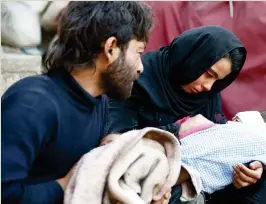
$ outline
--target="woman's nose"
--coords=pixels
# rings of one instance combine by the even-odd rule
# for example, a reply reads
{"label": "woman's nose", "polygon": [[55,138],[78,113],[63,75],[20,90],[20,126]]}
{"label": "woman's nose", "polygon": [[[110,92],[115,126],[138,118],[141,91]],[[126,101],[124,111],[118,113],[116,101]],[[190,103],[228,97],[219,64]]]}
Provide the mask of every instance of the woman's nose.
{"label": "woman's nose", "polygon": [[215,81],[216,80],[210,80],[212,81],[207,81],[209,82],[205,83],[202,85],[203,91],[207,91],[206,92],[211,90],[212,87]]}

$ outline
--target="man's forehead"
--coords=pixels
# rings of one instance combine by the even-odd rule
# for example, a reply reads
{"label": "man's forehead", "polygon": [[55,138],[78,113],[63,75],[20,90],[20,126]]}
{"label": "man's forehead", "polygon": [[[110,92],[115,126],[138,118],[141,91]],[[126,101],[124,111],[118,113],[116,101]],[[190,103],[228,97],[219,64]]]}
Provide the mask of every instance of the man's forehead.
{"label": "man's forehead", "polygon": [[146,45],[146,42],[142,41],[139,41],[135,39],[132,39],[129,44],[130,47],[141,48],[143,48],[144,49]]}

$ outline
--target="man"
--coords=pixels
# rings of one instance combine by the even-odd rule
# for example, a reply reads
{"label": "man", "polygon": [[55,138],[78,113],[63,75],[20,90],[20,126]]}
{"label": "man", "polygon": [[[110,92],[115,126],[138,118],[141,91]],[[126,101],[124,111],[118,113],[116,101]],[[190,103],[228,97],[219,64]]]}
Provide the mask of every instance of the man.
{"label": "man", "polygon": [[71,176],[71,169],[81,156],[97,146],[100,140],[105,134],[105,126],[107,114],[107,102],[105,93],[114,98],[125,99],[130,96],[133,83],[143,70],[140,55],[144,50],[152,23],[152,15],[150,9],[140,2],[97,2],[88,1],[84,2],[70,2],[62,17],[59,29],[59,36],[48,54],[46,64],[47,72],[41,75],[29,77],[21,80],[9,88],[2,97],[2,203],[23,203],[27,204],[34,203],[45,204],[62,203],[65,189]]}

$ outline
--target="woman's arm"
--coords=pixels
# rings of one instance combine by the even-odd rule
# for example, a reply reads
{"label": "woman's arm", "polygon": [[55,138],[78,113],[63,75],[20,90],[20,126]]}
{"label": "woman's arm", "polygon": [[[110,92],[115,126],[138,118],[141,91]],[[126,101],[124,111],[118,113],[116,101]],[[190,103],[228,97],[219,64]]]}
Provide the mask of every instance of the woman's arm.
{"label": "woman's arm", "polygon": [[[107,133],[123,133],[127,131],[135,129],[139,129],[139,107],[140,103],[137,101],[129,99],[125,101],[118,101],[113,99],[109,99],[109,109],[108,120],[109,132]],[[180,124],[176,123],[174,123],[163,126],[156,127],[163,130],[168,131],[176,135],[177,137],[180,128]]]}
{"label": "woman's arm", "polygon": [[[255,162],[250,163],[249,167],[244,166],[243,164],[241,165],[237,165],[233,167],[234,169],[234,176],[233,174],[234,180],[234,185],[236,188],[240,188],[249,186],[255,184],[261,177],[263,172],[262,163],[258,161],[253,161]],[[219,93],[214,99],[215,108],[216,112],[215,119],[216,119],[216,123],[218,123],[222,124],[227,123],[227,121],[223,114],[222,109],[221,94]],[[219,116],[221,117],[216,117]]]}
{"label": "woman's arm", "polygon": [[138,129],[139,124],[138,117],[138,112],[139,106],[134,101],[129,99],[125,101],[120,101],[112,99],[109,99],[108,124],[109,128],[108,129],[108,133],[123,133],[130,130],[134,129]]}

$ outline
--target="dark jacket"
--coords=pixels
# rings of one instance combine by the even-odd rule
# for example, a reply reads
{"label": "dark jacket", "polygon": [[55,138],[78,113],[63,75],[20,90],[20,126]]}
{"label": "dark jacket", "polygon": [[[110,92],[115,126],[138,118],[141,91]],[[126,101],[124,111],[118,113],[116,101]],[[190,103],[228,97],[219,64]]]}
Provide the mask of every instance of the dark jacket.
{"label": "dark jacket", "polygon": [[62,72],[58,71],[47,75],[33,76],[21,80],[8,89],[2,97],[2,110],[1,114],[2,118],[2,145],[2,156],[1,160],[2,170],[1,174],[2,184],[2,203],[13,203],[30,204],[34,203],[43,204],[48,204],[63,203],[63,198],[64,192],[59,184],[55,180],[65,176],[82,155],[88,152],[99,144],[101,137],[105,135],[104,125],[107,117],[107,101],[105,96],[94,98],[87,93],[66,71]]}
{"label": "dark jacket", "polygon": [[[210,120],[216,123],[224,123],[225,121],[221,109],[221,97],[220,92],[228,86],[235,80],[242,68],[246,58],[246,50],[240,40],[231,32],[220,26],[204,26],[186,31],[172,41],[171,45],[160,48],[158,51],[153,51],[147,52],[142,55],[142,60],[144,71],[134,85],[131,98],[126,101],[120,102],[110,99],[109,124],[111,132],[123,132],[134,128],[157,127],[171,132],[177,135],[179,130],[179,124],[175,124],[176,120],[181,119],[187,116],[193,116],[197,114],[201,114]],[[197,94],[192,94],[188,93],[183,89],[183,85],[187,85],[196,80],[203,74],[207,72],[213,65],[228,54],[232,63],[231,72],[222,79],[216,80],[208,92],[201,92]],[[231,59],[229,54],[234,51]]]}
{"label": "dark jacket", "polygon": [[[116,132],[122,133],[134,129],[140,129],[146,127],[157,127],[164,130],[171,132],[177,136],[180,126],[179,124],[175,124],[176,121],[180,119],[172,112],[167,111],[160,108],[153,104],[151,100],[145,92],[135,85],[133,89],[132,97],[126,101],[119,101],[112,99],[109,100],[109,107],[108,124],[110,133]],[[226,120],[221,110],[221,95],[217,94],[216,96],[210,99],[209,103],[212,103],[216,108],[215,114],[210,117],[205,113],[209,113],[207,109],[209,107],[207,103],[203,108],[203,109],[193,115],[201,114],[210,120],[216,123],[226,123]]]}

